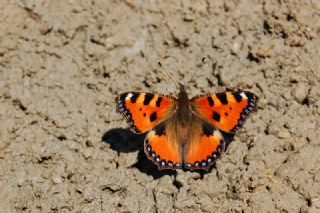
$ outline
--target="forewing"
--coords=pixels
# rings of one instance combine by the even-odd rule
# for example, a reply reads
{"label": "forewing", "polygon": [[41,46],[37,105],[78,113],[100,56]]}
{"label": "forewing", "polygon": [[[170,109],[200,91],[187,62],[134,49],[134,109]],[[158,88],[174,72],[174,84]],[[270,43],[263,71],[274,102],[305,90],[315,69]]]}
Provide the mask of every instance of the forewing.
{"label": "forewing", "polygon": [[147,131],[151,128],[171,115],[174,110],[176,104],[176,100],[174,97],[151,93],[126,92],[122,94],[116,98],[117,112],[121,113],[125,118],[130,127],[131,130],[136,133],[143,133]]}
{"label": "forewing", "polygon": [[257,106],[257,102],[258,98],[253,93],[246,91],[237,91],[235,92],[229,91],[227,92],[219,93],[197,96],[191,99],[192,109],[195,114],[201,118],[204,119],[223,131],[225,132],[232,133],[241,127],[248,116],[251,112],[255,110]]}

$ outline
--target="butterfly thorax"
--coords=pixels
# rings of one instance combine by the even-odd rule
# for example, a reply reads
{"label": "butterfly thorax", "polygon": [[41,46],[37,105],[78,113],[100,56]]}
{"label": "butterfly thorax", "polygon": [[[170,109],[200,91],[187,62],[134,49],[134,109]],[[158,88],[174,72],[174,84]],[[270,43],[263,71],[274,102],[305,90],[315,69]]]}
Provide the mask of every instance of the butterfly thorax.
{"label": "butterfly thorax", "polygon": [[184,125],[189,126],[190,122],[192,118],[192,114],[190,110],[190,106],[191,106],[187,93],[183,85],[180,85],[180,91],[178,95],[177,106],[178,106],[176,114],[177,118],[179,121],[180,125]]}

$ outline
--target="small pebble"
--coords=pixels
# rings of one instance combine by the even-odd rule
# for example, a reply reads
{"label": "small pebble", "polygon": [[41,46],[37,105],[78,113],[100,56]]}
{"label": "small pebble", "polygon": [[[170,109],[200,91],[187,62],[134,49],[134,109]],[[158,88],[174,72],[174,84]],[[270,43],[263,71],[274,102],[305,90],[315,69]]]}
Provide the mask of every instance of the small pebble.
{"label": "small pebble", "polygon": [[279,131],[277,135],[278,138],[282,139],[286,139],[291,137],[291,136],[290,132],[286,129]]}
{"label": "small pebble", "polygon": [[292,90],[292,94],[296,101],[300,103],[302,103],[304,101],[308,94],[308,89],[305,83],[298,83],[296,87]]}
{"label": "small pebble", "polygon": [[90,158],[93,154],[94,152],[94,148],[90,147],[86,148],[85,148],[82,153],[83,157],[86,159]]}
{"label": "small pebble", "polygon": [[271,135],[277,135],[279,132],[279,127],[277,123],[270,123],[269,125],[268,123],[267,130],[268,134]]}
{"label": "small pebble", "polygon": [[190,14],[186,14],[184,17],[184,21],[186,21],[190,22],[194,20],[195,19],[194,15]]}
{"label": "small pebble", "polygon": [[17,182],[18,187],[24,186],[23,185],[25,181],[23,178],[19,178]]}
{"label": "small pebble", "polygon": [[318,88],[319,88],[318,86],[315,86],[311,87],[308,97],[308,100],[309,104],[312,104],[317,102],[318,98],[319,96],[320,98],[320,92]]}
{"label": "small pebble", "polygon": [[61,176],[57,175],[53,175],[52,178],[53,183],[58,184],[62,183],[63,182]]}
{"label": "small pebble", "polygon": [[94,147],[94,145],[92,141],[91,140],[87,140],[86,142],[86,146],[89,147]]}
{"label": "small pebble", "polygon": [[299,37],[287,37],[289,38],[285,39],[284,43],[286,44],[284,45],[288,45],[292,47],[298,47],[302,45],[302,43],[300,39],[299,41]]}
{"label": "small pebble", "polygon": [[303,117],[307,116],[310,110],[307,106],[303,105],[297,110],[299,111],[297,111],[300,116]]}
{"label": "small pebble", "polygon": [[231,53],[237,55],[239,53],[240,47],[239,43],[235,42],[234,44],[233,42]]}

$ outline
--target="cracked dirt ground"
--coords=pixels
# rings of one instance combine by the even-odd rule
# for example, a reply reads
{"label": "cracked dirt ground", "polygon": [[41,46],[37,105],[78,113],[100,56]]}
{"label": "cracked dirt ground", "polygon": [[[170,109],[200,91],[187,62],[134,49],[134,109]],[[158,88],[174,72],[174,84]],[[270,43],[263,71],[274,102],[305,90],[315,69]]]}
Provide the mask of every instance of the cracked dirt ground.
{"label": "cracked dirt ground", "polygon": [[[139,1],[0,1],[0,204],[1,212],[217,212],[320,212],[320,206],[320,57],[320,2],[316,0],[290,1],[196,1],[172,1],[165,3],[154,1],[146,3]],[[243,128],[235,136],[227,151],[208,174],[185,172],[159,172],[142,152],[143,136],[130,133],[125,122],[115,111],[114,98],[122,91],[151,91],[176,94],[177,90],[156,64],[162,62],[167,71],[176,82],[186,83],[197,68],[196,79],[186,85],[190,97],[204,92],[224,91],[226,87],[235,89],[239,87],[256,93],[260,98],[258,112],[252,115]],[[202,56],[206,56],[206,63],[201,65]]]}

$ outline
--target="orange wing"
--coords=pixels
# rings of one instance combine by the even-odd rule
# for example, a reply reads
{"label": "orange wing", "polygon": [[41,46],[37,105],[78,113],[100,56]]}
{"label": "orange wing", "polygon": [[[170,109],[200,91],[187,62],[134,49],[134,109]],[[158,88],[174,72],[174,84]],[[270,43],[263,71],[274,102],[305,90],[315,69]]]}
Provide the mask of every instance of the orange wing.
{"label": "orange wing", "polygon": [[229,133],[233,133],[242,126],[245,120],[251,111],[255,110],[257,103],[258,98],[253,93],[246,91],[235,91],[237,92],[228,91],[228,92],[197,96],[191,99],[192,109],[200,118],[204,119],[223,131]]}
{"label": "orange wing", "polygon": [[221,155],[225,147],[225,142],[223,137],[219,130],[217,130],[212,124],[200,122],[196,117],[193,124],[190,124],[194,127],[191,131],[191,136],[188,143],[182,144],[178,143],[178,139],[176,134],[170,130],[170,121],[163,122],[154,127],[147,135],[145,139],[144,146],[145,152],[149,159],[150,159],[161,169],[172,169],[172,170],[184,168],[189,170],[200,169],[208,170]]}
{"label": "orange wing", "polygon": [[176,103],[176,99],[173,97],[150,93],[145,93],[130,92],[122,94],[116,98],[117,108],[117,112],[121,113],[125,118],[130,126],[131,130],[136,133],[143,133],[147,131],[158,123],[166,118],[171,115],[174,110]]}
{"label": "orange wing", "polygon": [[215,162],[221,155],[224,151],[225,147],[225,142],[223,137],[219,130],[218,131],[215,127],[208,123],[202,123],[202,129],[199,134],[192,135],[191,142],[187,148],[186,153],[184,157],[184,168],[190,170],[199,169],[203,169],[208,170]]}
{"label": "orange wing", "polygon": [[151,159],[154,163],[158,165],[159,169],[170,169],[174,170],[175,169],[182,168],[182,163],[180,146],[174,141],[170,140],[165,130],[166,128],[166,121],[158,125],[151,130],[147,135],[145,139],[144,146],[145,152],[149,159]]}

